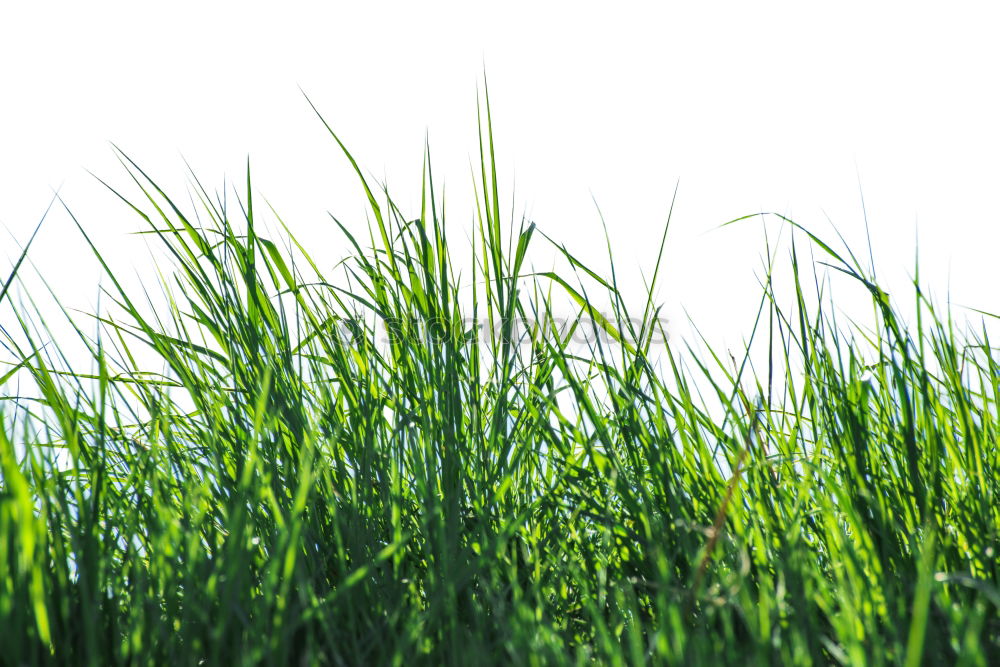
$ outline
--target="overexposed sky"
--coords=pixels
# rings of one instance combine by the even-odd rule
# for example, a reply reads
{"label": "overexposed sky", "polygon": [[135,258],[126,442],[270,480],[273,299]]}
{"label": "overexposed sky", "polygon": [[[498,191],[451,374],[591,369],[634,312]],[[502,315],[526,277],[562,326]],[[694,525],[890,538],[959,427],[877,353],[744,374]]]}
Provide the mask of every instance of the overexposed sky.
{"label": "overexposed sky", "polygon": [[[889,287],[904,294],[919,228],[924,277],[941,297],[999,312],[995,256],[1000,246],[1000,216],[995,201],[1000,183],[1000,12],[988,3],[596,3],[530,2],[478,3],[41,2],[0,4],[0,275],[18,251],[6,230],[23,242],[57,189],[115,266],[125,272],[146,270],[138,222],[86,170],[128,190],[127,179],[108,143],[117,144],[183,199],[186,158],[209,188],[243,180],[248,155],[256,186],[318,257],[331,265],[348,251],[331,230],[327,210],[348,221],[363,221],[364,199],[345,162],[298,90],[304,88],[367,171],[386,181],[400,204],[417,214],[422,145],[429,134],[438,182],[447,184],[448,216],[457,230],[472,219],[470,161],[476,161],[476,93],[486,67],[506,200],[582,257],[604,267],[604,241],[594,199],[607,222],[623,282],[634,291],[642,290],[641,269],[650,271],[674,186],[679,190],[660,297],[672,319],[686,311],[716,339],[737,340],[754,314],[762,241],[759,225],[709,231],[729,219],[762,210],[780,212],[831,238],[830,219],[855,245],[864,242],[863,191],[877,268]],[[46,223],[32,257],[59,292],[81,306],[96,300],[96,272],[66,214],[57,211]]]}

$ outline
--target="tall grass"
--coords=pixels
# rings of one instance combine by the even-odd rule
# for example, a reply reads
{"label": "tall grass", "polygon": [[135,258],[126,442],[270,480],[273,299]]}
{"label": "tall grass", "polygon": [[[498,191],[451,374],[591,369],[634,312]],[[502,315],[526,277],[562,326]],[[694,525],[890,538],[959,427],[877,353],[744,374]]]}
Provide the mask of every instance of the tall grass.
{"label": "tall grass", "polygon": [[[905,324],[896,306],[857,261],[788,220],[798,244],[790,253],[790,300],[779,298],[769,269],[754,335],[769,351],[765,359],[735,359],[668,338],[652,296],[632,312],[614,277],[594,272],[558,244],[566,272],[534,272],[526,260],[531,244],[550,243],[532,224],[505,225],[487,104],[482,122],[473,243],[454,256],[428,156],[417,217],[405,216],[352,159],[372,218],[367,239],[340,225],[347,261],[328,271],[336,257],[314,257],[255,196],[249,175],[235,202],[212,196],[195,178],[195,204],[178,204],[124,154],[121,158],[138,197],[123,197],[165,253],[162,283],[136,290],[123,287],[96,246],[90,248],[106,270],[105,305],[89,318],[63,311],[78,340],[52,340],[41,306],[15,299],[17,265],[0,292],[12,324],[3,333],[0,517],[0,662],[7,664],[618,664],[996,664],[1000,659],[1000,517],[997,439],[1000,368],[987,334],[958,327],[916,287],[916,323]],[[803,243],[872,294],[875,328],[839,321],[821,275],[801,258]],[[591,343],[582,349],[553,316],[560,303],[573,304]],[[279,235],[263,233],[265,218],[279,222]],[[86,363],[66,351],[71,344],[86,350]]]}

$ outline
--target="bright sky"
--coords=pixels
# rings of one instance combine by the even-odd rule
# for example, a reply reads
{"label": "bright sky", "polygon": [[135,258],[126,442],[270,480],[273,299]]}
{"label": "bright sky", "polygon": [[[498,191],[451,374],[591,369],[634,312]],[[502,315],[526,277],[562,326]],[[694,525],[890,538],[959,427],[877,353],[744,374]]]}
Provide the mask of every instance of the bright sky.
{"label": "bright sky", "polygon": [[[115,161],[109,142],[119,145],[174,192],[184,195],[186,158],[211,189],[242,178],[249,155],[256,185],[300,237],[314,245],[313,254],[333,264],[347,252],[332,233],[326,210],[346,220],[363,221],[363,197],[344,160],[298,90],[305,89],[368,172],[387,182],[404,209],[417,214],[422,144],[428,132],[439,180],[447,184],[449,218],[457,226],[472,221],[470,160],[475,160],[476,93],[486,65],[506,200],[580,255],[603,267],[603,238],[593,196],[607,221],[620,272],[630,289],[641,290],[640,268],[650,271],[674,186],[680,184],[661,297],[671,318],[683,318],[685,308],[712,337],[736,341],[753,318],[762,243],[759,226],[709,231],[727,220],[763,209],[787,214],[826,237],[834,237],[828,218],[864,253],[864,196],[878,270],[892,290],[905,290],[919,228],[924,276],[941,298],[1000,312],[995,272],[1000,220],[995,200],[1000,180],[999,12],[987,3],[785,3],[565,3],[539,2],[317,3],[198,2],[4,3],[0,9],[0,224],[20,241],[26,239],[56,189],[121,271],[144,270],[138,222],[86,172],[128,189],[127,177]],[[32,255],[58,291],[80,305],[95,301],[97,276],[66,214],[49,218]],[[0,229],[0,274],[19,249]]]}

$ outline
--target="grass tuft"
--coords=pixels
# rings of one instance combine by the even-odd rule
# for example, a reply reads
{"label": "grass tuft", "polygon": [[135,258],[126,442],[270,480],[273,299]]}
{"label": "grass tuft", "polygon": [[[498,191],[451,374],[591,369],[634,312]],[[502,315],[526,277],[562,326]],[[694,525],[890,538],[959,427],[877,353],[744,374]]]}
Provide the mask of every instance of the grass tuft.
{"label": "grass tuft", "polygon": [[[120,195],[165,254],[161,283],[127,290],[79,223],[79,231],[106,272],[105,308],[86,317],[61,310],[78,340],[53,340],[39,306],[11,301],[28,245],[0,289],[12,325],[1,332],[7,356],[0,375],[0,642],[3,664],[746,664],[997,664],[1000,660],[1000,459],[997,448],[1000,367],[986,331],[962,331],[915,286],[918,326],[909,326],[869,270],[790,219],[780,221],[793,235],[788,298],[779,296],[770,259],[753,337],[767,342],[766,369],[758,373],[749,349],[741,360],[669,339],[653,298],[659,263],[640,312],[630,312],[614,277],[597,273],[530,223],[503,225],[489,104],[481,107],[480,159],[470,264],[454,260],[427,150],[418,218],[405,217],[383,187],[374,186],[326,122],[322,122],[357,172],[373,222],[365,239],[337,221],[348,257],[328,272],[254,196],[250,173],[234,201],[211,196],[195,177],[192,205],[177,203],[127,155],[119,155],[137,196]],[[803,242],[870,294],[876,326],[841,325],[819,269],[802,265]],[[568,269],[535,273],[527,258],[535,245],[549,242]],[[577,313],[571,327],[558,327],[555,315],[565,302]],[[66,351],[72,343],[86,351],[84,361]]]}

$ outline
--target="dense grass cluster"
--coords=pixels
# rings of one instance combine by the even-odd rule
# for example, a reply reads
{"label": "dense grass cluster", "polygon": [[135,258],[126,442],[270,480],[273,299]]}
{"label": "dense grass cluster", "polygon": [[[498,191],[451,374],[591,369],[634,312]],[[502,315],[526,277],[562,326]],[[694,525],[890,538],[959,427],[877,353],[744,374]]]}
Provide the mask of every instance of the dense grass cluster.
{"label": "dense grass cluster", "polygon": [[[126,157],[122,161],[142,193],[132,206],[170,257],[171,269],[148,295],[124,289],[110,270],[98,329],[73,315],[89,363],[61,351],[71,343],[51,340],[40,310],[13,298],[16,276],[1,284],[6,318],[0,458],[0,664],[564,664],[996,664],[1000,659],[999,361],[986,334],[957,328],[915,289],[916,322],[909,326],[859,263],[787,220],[795,235],[872,294],[875,328],[839,324],[814,270],[791,253],[790,303],[766,280],[755,337],[766,342],[766,365],[688,347],[665,336],[654,300],[631,313],[612,276],[600,276],[559,246],[567,273],[530,271],[528,245],[545,241],[531,223],[512,230],[503,224],[488,116],[484,122],[470,274],[458,276],[428,160],[419,217],[408,222],[383,189],[371,189],[351,156],[370,206],[372,235],[359,240],[342,226],[348,259],[332,270],[284,233],[267,239],[250,185],[231,206],[196,184],[197,206],[181,207]],[[551,316],[556,303],[574,303],[592,343],[582,351]]]}

